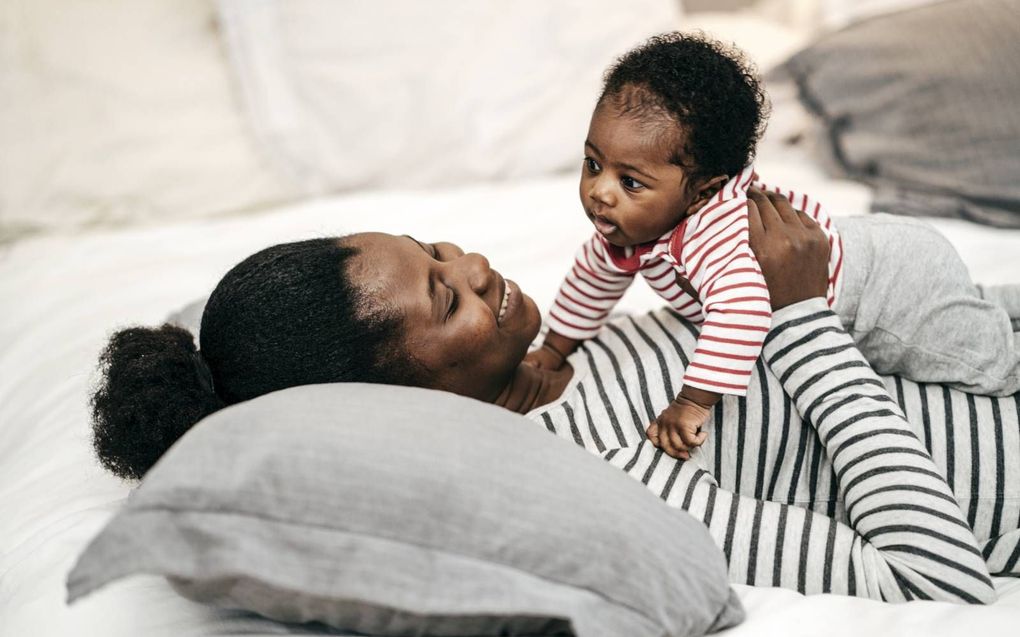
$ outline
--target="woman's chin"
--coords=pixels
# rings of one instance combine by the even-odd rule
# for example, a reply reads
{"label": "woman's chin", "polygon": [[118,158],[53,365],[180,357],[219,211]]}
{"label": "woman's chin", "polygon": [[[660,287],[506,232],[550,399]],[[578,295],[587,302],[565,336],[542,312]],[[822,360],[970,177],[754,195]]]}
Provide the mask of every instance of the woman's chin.
{"label": "woman's chin", "polygon": [[538,335],[541,329],[541,313],[533,299],[528,295],[522,293],[523,306],[522,308],[527,319],[525,323],[527,329],[529,345]]}

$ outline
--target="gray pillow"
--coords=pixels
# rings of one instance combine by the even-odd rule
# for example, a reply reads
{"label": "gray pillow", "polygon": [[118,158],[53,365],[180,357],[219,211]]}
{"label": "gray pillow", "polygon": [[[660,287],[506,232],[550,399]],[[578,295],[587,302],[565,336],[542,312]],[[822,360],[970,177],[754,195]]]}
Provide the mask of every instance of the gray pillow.
{"label": "gray pillow", "polygon": [[671,509],[634,479],[522,417],[489,404],[437,391],[376,385],[338,384],[296,387],[224,409],[194,426],[150,471],[124,507],[86,549],[68,578],[69,601],[75,600],[113,580],[135,573],[164,574],[184,596],[223,607],[244,609],[287,622],[318,621],[342,629],[381,635],[569,634],[614,637],[698,635],[740,622],[744,613],[728,583],[723,555],[701,523],[682,511]]}
{"label": "gray pillow", "polygon": [[1003,227],[1020,227],[1020,2],[1015,0],[955,0],[870,19],[825,36],[778,68],[772,80],[789,74],[797,83],[803,103],[822,119],[826,132],[822,144],[838,175],[862,180],[876,188],[873,209],[902,214],[957,217]]}

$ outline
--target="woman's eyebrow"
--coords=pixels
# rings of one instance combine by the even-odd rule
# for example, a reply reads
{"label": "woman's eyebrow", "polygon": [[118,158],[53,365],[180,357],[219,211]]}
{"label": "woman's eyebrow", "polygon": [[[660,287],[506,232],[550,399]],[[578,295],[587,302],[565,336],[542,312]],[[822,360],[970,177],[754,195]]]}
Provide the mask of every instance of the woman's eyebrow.
{"label": "woman's eyebrow", "polygon": [[[435,290],[433,277],[430,272],[427,277],[428,285],[428,289],[427,289],[429,297],[432,303],[434,314],[437,310],[437,307],[435,297]],[[430,258],[434,258],[434,253],[428,249],[425,245],[413,237],[405,234],[403,236],[408,238],[415,242]]]}
{"label": "woman's eyebrow", "polygon": [[406,234],[401,236],[403,236],[412,240],[424,251],[431,257],[433,254],[423,243],[413,237]]}

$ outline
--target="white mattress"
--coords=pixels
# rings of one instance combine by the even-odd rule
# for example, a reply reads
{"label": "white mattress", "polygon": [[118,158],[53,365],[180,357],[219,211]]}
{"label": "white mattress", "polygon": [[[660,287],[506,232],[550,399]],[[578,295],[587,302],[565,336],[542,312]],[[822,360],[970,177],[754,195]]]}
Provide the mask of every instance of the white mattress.
{"label": "white mattress", "polygon": [[[577,204],[575,176],[529,182],[438,191],[382,192],[339,197],[282,208],[261,216],[73,236],[48,237],[14,244],[0,253],[0,478],[0,635],[69,635],[114,637],[132,635],[262,634],[275,631],[271,623],[213,611],[177,597],[160,578],[140,577],[118,583],[70,608],[64,605],[64,578],[81,548],[127,496],[129,488],[99,469],[90,452],[87,401],[97,354],[112,329],[131,323],[155,324],[178,307],[205,294],[230,266],[259,247],[291,239],[373,229],[453,241],[489,256],[493,266],[517,282],[546,308],[578,242],[591,231]],[[896,606],[834,596],[804,597],[790,591],[738,587],[749,611],[747,622],[727,635],[867,634],[873,637],[906,634],[945,635],[1002,633],[1014,630],[1020,615],[1020,583],[1003,581],[1001,600],[993,607],[979,608],[927,602]],[[1008,232],[941,220],[937,224],[959,248],[979,282],[1020,282],[1020,272],[1001,255],[1020,254],[1020,231]],[[794,152],[767,152],[759,170],[810,190],[838,213],[864,212],[869,197],[863,187],[827,180]],[[622,309],[640,310],[656,304],[656,297],[638,284],[627,296]]]}

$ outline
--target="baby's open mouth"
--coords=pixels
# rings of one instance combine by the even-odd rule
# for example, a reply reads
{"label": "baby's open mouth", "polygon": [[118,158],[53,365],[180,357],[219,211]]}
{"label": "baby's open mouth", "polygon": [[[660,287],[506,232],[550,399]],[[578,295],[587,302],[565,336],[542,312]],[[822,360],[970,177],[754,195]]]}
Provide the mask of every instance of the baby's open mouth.
{"label": "baby's open mouth", "polygon": [[618,228],[616,225],[596,215],[592,215],[592,222],[599,233],[605,236],[607,236],[617,232]]}

